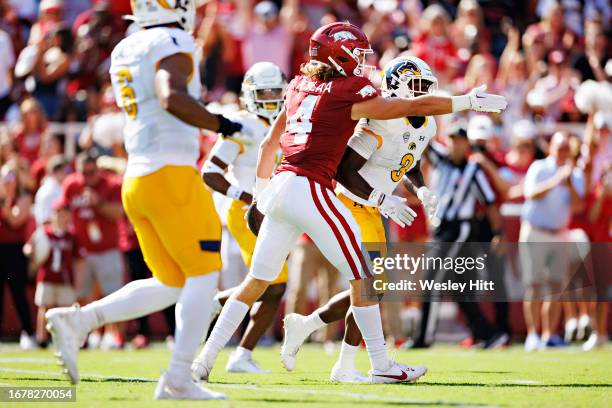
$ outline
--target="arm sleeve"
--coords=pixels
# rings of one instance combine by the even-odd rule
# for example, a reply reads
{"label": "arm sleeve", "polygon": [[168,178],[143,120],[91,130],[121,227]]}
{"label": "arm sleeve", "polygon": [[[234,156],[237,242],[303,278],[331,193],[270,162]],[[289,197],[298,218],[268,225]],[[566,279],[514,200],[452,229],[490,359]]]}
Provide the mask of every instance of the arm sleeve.
{"label": "arm sleeve", "polygon": [[211,150],[209,157],[216,156],[227,165],[231,165],[235,161],[239,154],[243,152],[243,147],[239,141],[235,141],[229,138],[227,139],[220,138],[215,144]]}

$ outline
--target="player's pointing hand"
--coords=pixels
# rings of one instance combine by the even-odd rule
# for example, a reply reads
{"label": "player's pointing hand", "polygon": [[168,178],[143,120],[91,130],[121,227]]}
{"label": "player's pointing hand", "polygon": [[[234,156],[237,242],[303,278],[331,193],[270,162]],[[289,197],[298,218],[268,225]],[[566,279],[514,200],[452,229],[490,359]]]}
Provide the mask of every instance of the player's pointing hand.
{"label": "player's pointing hand", "polygon": [[506,98],[500,95],[490,94],[486,92],[487,85],[482,85],[471,90],[467,95],[469,98],[470,104],[470,108],[475,111],[486,112],[499,113],[506,108],[508,104]]}

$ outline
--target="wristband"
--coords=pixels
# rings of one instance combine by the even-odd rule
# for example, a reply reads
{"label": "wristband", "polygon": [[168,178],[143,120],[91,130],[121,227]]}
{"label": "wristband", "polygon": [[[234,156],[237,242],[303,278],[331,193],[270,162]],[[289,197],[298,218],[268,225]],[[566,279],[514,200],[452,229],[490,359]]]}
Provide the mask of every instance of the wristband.
{"label": "wristband", "polygon": [[386,196],[383,192],[375,189],[373,189],[369,197],[368,196],[368,201],[371,203],[375,203],[378,208],[383,202]]}
{"label": "wristband", "polygon": [[227,190],[227,191],[225,195],[230,198],[235,199],[240,199],[240,197],[243,192],[243,190],[233,185],[230,185]]}
{"label": "wristband", "polygon": [[222,134],[224,136],[230,136],[242,129],[242,124],[232,121],[228,119],[221,115],[217,115],[219,122],[219,127],[217,132]]}
{"label": "wristband", "polygon": [[471,107],[470,95],[461,95],[459,96],[453,96],[451,97],[452,107],[452,112],[457,112],[467,110],[469,110]]}

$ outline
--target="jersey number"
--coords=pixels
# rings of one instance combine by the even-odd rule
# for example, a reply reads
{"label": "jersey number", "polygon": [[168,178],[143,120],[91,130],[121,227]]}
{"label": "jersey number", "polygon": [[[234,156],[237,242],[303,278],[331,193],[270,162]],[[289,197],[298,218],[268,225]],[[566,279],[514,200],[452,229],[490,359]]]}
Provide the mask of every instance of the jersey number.
{"label": "jersey number", "polygon": [[130,84],[131,84],[132,80],[132,76],[128,67],[124,67],[119,69],[117,73],[121,96],[122,102],[122,106],[124,110],[130,119],[135,119],[137,115],[137,109],[136,96],[134,91]]}
{"label": "jersey number", "polygon": [[289,118],[289,122],[287,128],[287,132],[295,134],[294,139],[294,144],[302,144],[306,143],[308,137],[312,130],[312,126],[311,117],[315,106],[318,99],[318,95],[308,95],[303,99],[295,113]]}
{"label": "jersey number", "polygon": [[400,164],[400,168],[396,170],[391,171],[391,179],[395,182],[399,182],[406,172],[411,168],[414,161],[414,156],[410,153],[406,153],[402,158]]}

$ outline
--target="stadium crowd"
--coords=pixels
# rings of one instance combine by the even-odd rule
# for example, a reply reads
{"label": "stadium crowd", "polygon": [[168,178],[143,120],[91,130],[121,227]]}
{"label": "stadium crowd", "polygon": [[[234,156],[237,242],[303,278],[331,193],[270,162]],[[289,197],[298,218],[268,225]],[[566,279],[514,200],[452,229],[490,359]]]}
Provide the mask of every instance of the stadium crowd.
{"label": "stadium crowd", "polygon": [[[496,205],[504,218],[504,240],[526,242],[576,240],[582,242],[612,242],[612,108],[590,94],[612,90],[612,45],[609,40],[612,27],[612,7],[608,0],[438,1],[404,0],[287,0],[281,1],[199,0],[196,40],[202,49],[201,77],[206,89],[201,98],[221,111],[238,109],[240,87],[245,70],[257,61],[274,61],[290,79],[307,57],[308,39],[316,27],[334,21],[348,20],[364,29],[375,52],[369,64],[380,67],[403,52],[418,56],[432,67],[439,81],[439,93],[461,94],[481,84],[507,97],[510,107],[499,116],[438,117],[438,141],[448,146],[447,137],[464,133],[471,146],[465,153],[483,168],[496,193]],[[121,208],[121,179],[126,155],[123,146],[123,113],[117,108],[108,73],[110,54],[115,44],[134,28],[122,16],[130,13],[129,0],[0,0],[0,283],[0,336],[16,329],[7,325],[7,318],[15,309],[21,326],[20,345],[27,350],[48,342],[43,319],[46,308],[90,301],[119,289],[126,280],[146,277],[148,273],[134,233]],[[497,329],[507,334],[527,334],[526,349],[564,344],[574,339],[585,340],[585,350],[603,343],[607,337],[606,305],[583,302],[542,302],[525,302],[525,330],[521,314],[507,321],[513,307],[496,308]],[[290,279],[284,310],[306,314],[342,289],[337,274],[305,236],[290,258]],[[386,332],[393,343],[404,345],[421,306],[413,300],[400,307],[385,303]],[[389,226],[390,242],[426,242],[435,233],[417,199],[404,192],[420,216],[410,228],[401,229],[393,222]],[[51,233],[63,244],[43,265],[33,269],[32,243],[40,233]],[[228,245],[222,281],[225,288],[237,285],[246,272],[234,247]],[[101,335],[90,336],[89,347],[123,347],[125,327],[110,324]],[[135,348],[146,346],[152,333],[146,318],[131,332]],[[553,176],[556,184],[535,193],[539,170]],[[204,160],[217,135],[202,131],[201,155]],[[567,209],[557,207],[559,190],[569,191],[575,199]],[[329,326],[319,340],[338,339],[338,327]],[[165,313],[169,343],[174,329],[173,312]],[[558,309],[563,308],[565,334],[557,329]],[[9,287],[14,306],[5,308],[4,287]],[[32,312],[30,294],[34,283],[38,319]],[[524,283],[531,292],[539,291],[536,278]],[[463,341],[466,346],[479,343],[477,334]],[[546,157],[551,166],[531,166]],[[548,214],[552,222],[536,226]],[[476,211],[473,218],[481,220],[485,215]]]}

